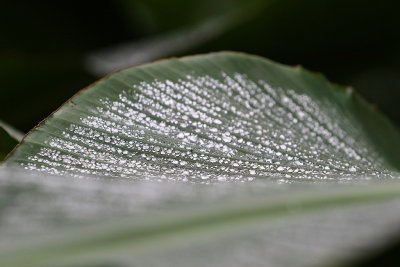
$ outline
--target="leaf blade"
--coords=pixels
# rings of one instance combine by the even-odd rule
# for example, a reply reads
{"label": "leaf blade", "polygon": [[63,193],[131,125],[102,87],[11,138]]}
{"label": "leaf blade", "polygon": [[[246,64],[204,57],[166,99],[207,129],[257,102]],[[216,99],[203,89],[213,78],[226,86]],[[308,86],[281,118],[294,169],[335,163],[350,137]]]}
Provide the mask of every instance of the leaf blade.
{"label": "leaf blade", "polygon": [[[364,105],[347,93],[334,88],[323,78],[301,69],[289,68],[257,57],[231,53],[219,53],[208,55],[163,61],[118,72],[82,91],[28,136],[25,141],[30,147],[21,145],[11,157],[9,161],[27,160],[33,167],[36,163],[25,156],[32,149],[45,155],[33,155],[48,163],[43,165],[45,169],[52,170],[51,163],[58,167],[53,170],[67,173],[71,163],[64,164],[63,160],[74,162],[75,170],[87,173],[75,153],[87,159],[85,167],[91,159],[104,170],[96,172],[97,166],[91,167],[89,172],[95,175],[126,176],[149,173],[160,174],[155,168],[160,165],[168,172],[179,175],[192,169],[211,170],[227,168],[230,164],[219,164],[219,160],[239,164],[242,158],[254,167],[247,166],[243,175],[249,175],[256,170],[259,176],[281,175],[284,167],[287,175],[296,168],[304,174],[294,176],[306,178],[321,174],[325,176],[349,176],[360,168],[358,174],[385,173],[387,168],[395,170],[400,166],[397,150],[400,146],[400,136],[393,127],[383,119],[359,120],[358,110],[364,114],[371,114]],[[190,151],[198,151],[197,155],[205,154],[205,161],[191,158]],[[377,129],[372,139],[363,129]],[[48,146],[48,151],[42,153],[36,143]],[[137,162],[126,169],[121,162]],[[168,147],[172,147],[176,156],[168,155]],[[52,159],[50,153],[60,154],[59,159]],[[152,142],[146,139],[147,134],[151,134]],[[391,146],[382,146],[389,139]],[[202,175],[200,170],[191,176]],[[229,175],[229,172],[220,171],[221,174]],[[152,149],[161,150],[166,156]],[[101,158],[92,156],[101,153]],[[68,145],[73,148],[64,150]]]}

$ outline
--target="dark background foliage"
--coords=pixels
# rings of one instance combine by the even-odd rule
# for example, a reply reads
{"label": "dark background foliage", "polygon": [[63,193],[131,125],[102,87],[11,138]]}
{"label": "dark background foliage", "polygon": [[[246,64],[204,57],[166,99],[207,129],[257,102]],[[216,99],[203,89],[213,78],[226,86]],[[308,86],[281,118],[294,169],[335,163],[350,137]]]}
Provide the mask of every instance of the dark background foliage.
{"label": "dark background foliage", "polygon": [[[195,0],[191,1],[177,0],[137,0],[133,1],[9,1],[0,8],[1,27],[0,62],[0,78],[2,83],[0,91],[0,119],[26,132],[80,89],[101,77],[86,65],[88,56],[104,48],[112,48],[121,43],[128,42],[133,43],[184,29],[189,29],[194,25],[201,25],[211,18],[226,14],[235,14],[226,27],[219,33],[186,48],[161,54],[165,57],[224,50],[235,50],[261,55],[279,62],[292,65],[300,64],[309,69],[323,73],[332,81],[353,87],[400,126],[400,117],[396,103],[400,100],[400,36],[399,1],[323,0],[298,1],[294,0],[274,0],[259,1],[237,0]],[[171,43],[170,46],[179,46],[185,37],[177,43]]]}

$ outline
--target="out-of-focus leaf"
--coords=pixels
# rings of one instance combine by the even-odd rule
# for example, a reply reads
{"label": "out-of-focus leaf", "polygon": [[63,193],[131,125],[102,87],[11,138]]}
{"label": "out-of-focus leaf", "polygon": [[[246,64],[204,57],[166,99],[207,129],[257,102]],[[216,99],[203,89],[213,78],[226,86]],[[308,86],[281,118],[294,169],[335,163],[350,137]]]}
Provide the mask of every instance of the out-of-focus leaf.
{"label": "out-of-focus leaf", "polygon": [[0,127],[0,161],[2,161],[11,150],[18,144],[18,140],[16,139],[12,136],[1,126]]}
{"label": "out-of-focus leaf", "polygon": [[8,266],[205,266],[328,266],[344,264],[349,260],[371,254],[392,242],[399,234],[400,213],[399,182],[363,184],[287,185],[264,180],[244,184],[230,183],[217,183],[212,186],[187,183],[160,183],[87,178],[83,180],[63,177],[37,176],[12,169],[2,169],[0,176],[0,266]]}
{"label": "out-of-focus leaf", "polygon": [[201,44],[221,34],[226,28],[231,27],[237,23],[234,16],[223,16],[225,17],[214,18],[210,19],[190,28],[178,30],[173,32],[151,37],[147,39],[122,44],[93,53],[86,59],[86,64],[89,71],[96,75],[102,76],[119,69],[138,64],[150,62],[163,57],[181,53]]}
{"label": "out-of-focus leaf", "polygon": [[12,126],[7,123],[0,121],[0,127],[1,127],[7,132],[15,139],[19,142],[21,141],[24,135],[24,133]]}
{"label": "out-of-focus leaf", "polygon": [[102,76],[119,69],[125,68],[129,66],[150,62],[164,57],[183,53],[189,50],[199,46],[221,35],[228,30],[237,26],[252,18],[271,1],[258,1],[242,2],[222,11],[218,14],[213,16],[207,17],[198,22],[193,22],[193,25],[180,23],[178,28],[169,31],[171,32],[162,33],[140,40],[121,44],[95,52],[89,55],[86,61],[87,68],[93,74]]}

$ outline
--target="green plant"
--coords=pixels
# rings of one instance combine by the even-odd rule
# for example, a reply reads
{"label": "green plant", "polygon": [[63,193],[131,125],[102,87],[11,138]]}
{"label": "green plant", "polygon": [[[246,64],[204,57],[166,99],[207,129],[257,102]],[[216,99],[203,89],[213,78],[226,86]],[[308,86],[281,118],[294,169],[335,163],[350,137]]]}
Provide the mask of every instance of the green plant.
{"label": "green plant", "polygon": [[225,52],[161,61],[119,71],[82,90],[30,132],[8,157],[1,172],[2,176],[0,214],[3,225],[0,252],[0,266],[230,266],[235,265],[272,266],[348,265],[351,260],[365,257],[396,240],[399,204],[400,135],[389,121],[351,90],[330,83],[321,75],[312,73],[300,67],[287,67],[259,57],[236,53]]}

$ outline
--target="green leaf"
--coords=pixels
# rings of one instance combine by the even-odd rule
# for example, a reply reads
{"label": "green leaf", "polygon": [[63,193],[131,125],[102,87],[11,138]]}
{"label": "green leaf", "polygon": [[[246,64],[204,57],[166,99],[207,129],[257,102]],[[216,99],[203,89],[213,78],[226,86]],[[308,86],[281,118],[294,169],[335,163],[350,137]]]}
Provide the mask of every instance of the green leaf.
{"label": "green leaf", "polygon": [[266,181],[243,184],[222,183],[211,186],[186,183],[159,183],[87,178],[83,180],[68,178],[44,176],[40,177],[10,169],[0,170],[0,237],[0,266],[199,266],[245,266],[329,266],[343,264],[350,259],[372,253],[377,249],[389,244],[397,234],[400,210],[399,200],[400,184],[391,182],[371,185],[354,184],[322,186],[311,184],[305,186],[270,183]]}
{"label": "green leaf", "polygon": [[121,177],[147,177],[164,175],[165,179],[214,181],[219,180],[242,180],[271,177],[286,177],[288,181],[303,179],[319,180],[337,177],[346,179],[355,176],[367,176],[391,177],[391,171],[400,169],[400,135],[387,120],[367,106],[365,102],[350,90],[331,85],[323,76],[313,74],[300,68],[287,67],[258,57],[235,53],[217,53],[208,55],[169,60],[127,69],[113,74],[81,91],[30,133],[7,161],[21,165],[27,169],[42,170],[53,174],[94,175]]}
{"label": "green leaf", "polygon": [[[322,76],[297,67],[287,67],[259,57],[236,53],[224,52],[156,62],[116,72],[81,91],[30,132],[9,157],[1,173],[0,201],[0,265],[11,266],[242,266],[327,266],[343,264],[350,259],[367,255],[389,244],[398,233],[400,189],[399,177],[400,161],[400,135],[387,119],[373,109],[351,90],[330,83]],[[20,167],[32,173],[28,174],[10,167]],[[31,174],[45,174],[38,177]]]}
{"label": "green leaf", "polygon": [[6,156],[18,143],[18,141],[13,137],[1,126],[0,127],[0,161],[2,161]]}
{"label": "green leaf", "polygon": [[226,29],[231,28],[238,23],[240,17],[236,14],[229,13],[222,16],[209,18],[197,24],[190,27],[186,27],[170,32],[137,41],[127,42],[111,47],[100,50],[90,54],[85,61],[88,70],[92,73],[96,75],[102,76],[119,69],[156,60],[173,54],[182,53],[207,41],[214,38],[223,33]]}
{"label": "green leaf", "polygon": [[[205,1],[200,1],[196,4],[190,3],[191,8],[196,7],[197,14],[200,5],[207,10],[207,16],[196,22],[182,23],[182,17],[175,21],[179,26],[171,30],[137,41],[125,42],[90,54],[86,60],[86,66],[91,73],[102,76],[116,70],[130,66],[152,61],[165,57],[173,55],[181,54],[219,37],[219,36],[251,19],[273,1],[255,1],[236,3],[230,3],[231,8],[226,9],[226,4],[218,7],[213,3],[213,7],[221,10],[217,12],[210,12],[210,4]],[[158,1],[149,5],[148,9],[159,9],[160,14],[155,17],[161,17],[160,15],[165,14],[165,7]],[[167,7],[178,5],[182,8],[187,3],[184,1],[178,1],[174,3],[165,3]],[[127,1],[126,5],[134,5],[131,9],[137,11],[139,6],[137,2]],[[160,26],[164,26],[172,20],[170,14],[167,20],[161,23]],[[134,18],[138,18],[138,14],[131,14]],[[192,20],[194,13],[187,18]],[[144,5],[149,4],[149,1],[144,1]],[[181,14],[180,10],[173,10]],[[189,14],[187,8],[185,13]]]}
{"label": "green leaf", "polygon": [[23,139],[24,135],[24,133],[17,129],[5,122],[0,120],[0,127],[1,127],[7,132],[15,139],[19,142]]}

